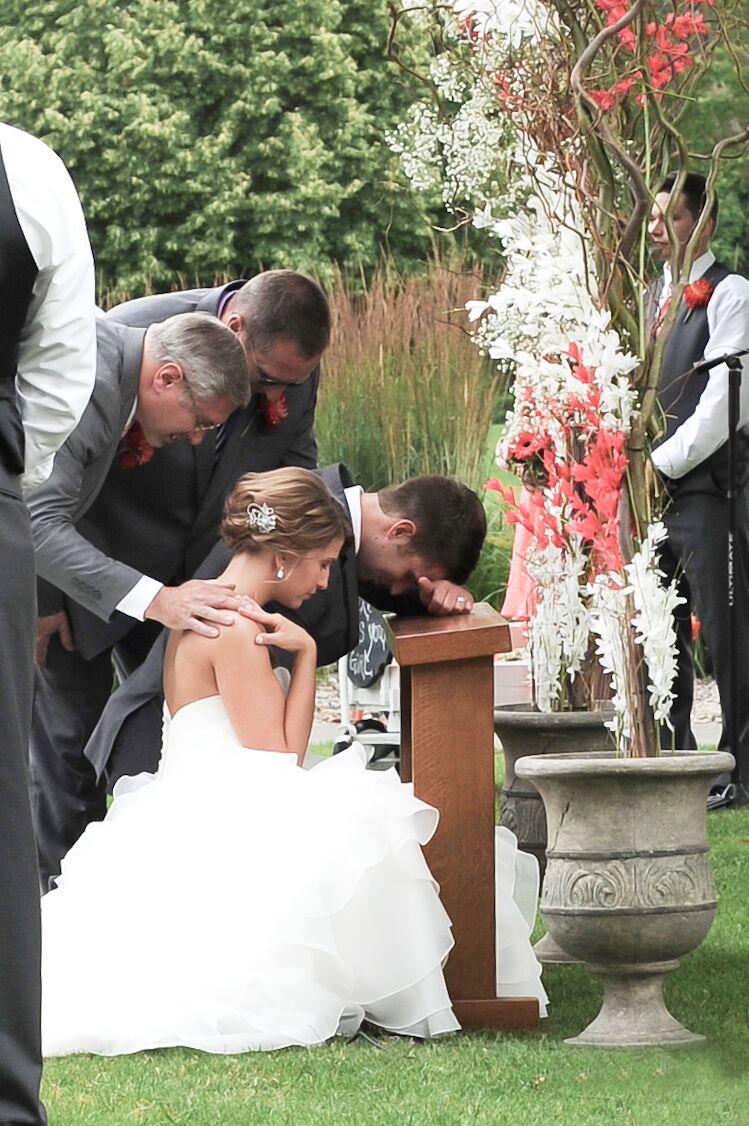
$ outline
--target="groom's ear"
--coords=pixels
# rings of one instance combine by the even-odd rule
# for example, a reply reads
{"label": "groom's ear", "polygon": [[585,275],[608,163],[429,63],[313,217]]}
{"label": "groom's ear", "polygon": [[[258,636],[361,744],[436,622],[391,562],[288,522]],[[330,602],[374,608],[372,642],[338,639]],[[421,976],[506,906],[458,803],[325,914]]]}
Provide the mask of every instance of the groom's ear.
{"label": "groom's ear", "polygon": [[416,525],[410,518],[399,518],[391,523],[385,534],[387,540],[395,542],[401,547],[405,547],[416,533]]}

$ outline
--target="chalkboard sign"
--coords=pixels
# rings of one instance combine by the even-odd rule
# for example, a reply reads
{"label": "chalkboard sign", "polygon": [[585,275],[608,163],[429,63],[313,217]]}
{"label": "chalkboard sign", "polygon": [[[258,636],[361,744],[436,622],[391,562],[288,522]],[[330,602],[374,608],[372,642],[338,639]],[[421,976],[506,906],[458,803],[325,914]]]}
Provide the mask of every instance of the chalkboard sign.
{"label": "chalkboard sign", "polygon": [[347,665],[348,676],[354,685],[361,688],[368,687],[381,677],[392,656],[387,645],[384,616],[368,602],[359,598],[359,640],[354,649],[349,653]]}

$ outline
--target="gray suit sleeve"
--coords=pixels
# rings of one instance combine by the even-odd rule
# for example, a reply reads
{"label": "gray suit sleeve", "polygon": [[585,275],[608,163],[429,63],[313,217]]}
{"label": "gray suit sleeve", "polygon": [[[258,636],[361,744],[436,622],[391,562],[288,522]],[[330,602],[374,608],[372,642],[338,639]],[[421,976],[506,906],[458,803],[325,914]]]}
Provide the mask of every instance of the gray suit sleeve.
{"label": "gray suit sleeve", "polygon": [[203,289],[199,289],[165,294],[160,294],[134,299],[115,306],[107,312],[106,318],[133,327],[148,327],[152,324],[159,323],[171,316],[194,311],[202,297],[211,291]]}
{"label": "gray suit sleeve", "polygon": [[57,453],[52,473],[44,484],[30,493],[26,499],[30,515],[38,575],[102,619],[109,620],[121,600],[136,584],[141,577],[140,573],[101,552],[80,534],[75,524],[95,498],[104,481],[118,438],[112,431],[112,421],[93,398],[80,423]]}

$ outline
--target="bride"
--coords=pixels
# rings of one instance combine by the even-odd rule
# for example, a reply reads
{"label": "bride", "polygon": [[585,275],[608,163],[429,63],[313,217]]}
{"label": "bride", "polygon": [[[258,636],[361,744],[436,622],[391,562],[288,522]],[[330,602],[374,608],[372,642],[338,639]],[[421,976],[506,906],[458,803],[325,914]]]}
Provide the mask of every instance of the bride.
{"label": "bride", "polygon": [[[171,635],[165,662],[165,726],[159,772],[121,780],[105,821],[91,824],[64,860],[57,888],[43,898],[43,1049],[46,1056],[88,1051],[108,1056],[180,1044],[220,1054],[318,1044],[339,1033],[352,1035],[364,1019],[393,1032],[428,1038],[458,1029],[441,971],[452,944],[450,924],[420,849],[435,832],[438,815],[392,772],[365,772],[363,750],[356,745],[308,770],[300,770],[313,719],[316,657],[315,642],[301,627],[261,607],[272,599],[294,609],[327,585],[329,573],[350,530],[344,510],[315,475],[304,469],[243,476],[226,502],[222,533],[233,554],[223,577],[247,603],[216,640],[188,631]],[[526,990],[544,997],[525,930],[520,927],[519,960],[533,977]],[[292,655],[287,692],[271,662],[270,644]],[[518,911],[508,892],[500,910]]]}

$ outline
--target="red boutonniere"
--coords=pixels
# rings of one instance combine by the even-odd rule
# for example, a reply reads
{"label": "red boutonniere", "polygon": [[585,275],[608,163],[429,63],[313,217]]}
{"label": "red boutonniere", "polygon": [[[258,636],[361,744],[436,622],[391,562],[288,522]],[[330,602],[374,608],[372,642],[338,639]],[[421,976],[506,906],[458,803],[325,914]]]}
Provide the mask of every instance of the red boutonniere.
{"label": "red boutonniere", "polygon": [[139,422],[134,422],[124,434],[118,453],[118,466],[122,469],[131,469],[147,463],[153,457],[155,450],[145,438]]}
{"label": "red boutonniere", "polygon": [[684,320],[686,322],[694,309],[700,307],[707,306],[714,291],[714,287],[707,279],[703,277],[690,284],[685,288],[684,295],[684,300],[688,308]]}
{"label": "red boutonniere", "polygon": [[288,404],[286,391],[284,391],[278,397],[271,400],[267,396],[263,396],[260,401],[259,407],[267,427],[272,428],[278,426],[288,415]]}

